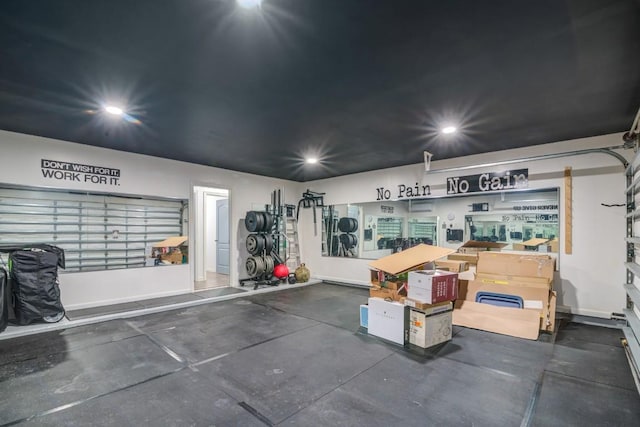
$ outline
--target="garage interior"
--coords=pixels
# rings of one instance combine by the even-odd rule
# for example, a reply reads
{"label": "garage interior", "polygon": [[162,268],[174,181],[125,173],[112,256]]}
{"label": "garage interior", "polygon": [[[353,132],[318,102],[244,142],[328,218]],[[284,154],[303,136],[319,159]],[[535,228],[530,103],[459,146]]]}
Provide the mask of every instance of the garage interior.
{"label": "garage interior", "polygon": [[[7,309],[8,323],[0,335],[0,425],[521,425],[640,425],[640,315],[639,264],[636,260],[640,147],[640,1],[581,0],[532,2],[239,0],[152,1],[6,0],[0,13],[0,264],[8,273],[0,309]],[[372,331],[373,299],[413,313],[411,271],[431,263],[460,281],[450,299],[426,304],[449,304],[453,322],[446,340],[422,349],[405,337],[404,346]],[[53,265],[60,317],[21,318],[17,252],[48,253],[51,244],[66,252]],[[554,264],[547,276],[517,275],[524,285],[547,293],[539,306],[524,293],[517,310],[494,289],[507,289],[516,273],[485,283],[496,271],[483,269],[495,254]],[[426,246],[445,251],[395,271],[380,267],[382,261]],[[460,316],[477,303],[474,285],[494,300],[479,307],[491,322]],[[493,312],[535,313],[533,328],[519,317],[498,317]]]}

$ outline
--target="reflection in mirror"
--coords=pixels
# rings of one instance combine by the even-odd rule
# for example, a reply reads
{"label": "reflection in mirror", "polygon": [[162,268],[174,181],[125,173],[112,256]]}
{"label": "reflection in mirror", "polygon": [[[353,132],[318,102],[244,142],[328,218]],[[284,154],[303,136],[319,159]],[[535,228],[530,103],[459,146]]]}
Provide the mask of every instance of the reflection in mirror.
{"label": "reflection in mirror", "polygon": [[323,207],[322,214],[322,255],[327,256],[352,257],[357,257],[359,249],[359,238],[360,208],[355,205],[334,205]]}
{"label": "reflection in mirror", "polygon": [[[322,254],[326,256],[340,256],[376,259],[408,248],[423,243],[456,249],[469,240],[504,243],[504,250],[547,252],[559,252],[559,240],[558,189],[546,189],[476,194],[467,196],[446,197],[418,200],[388,201],[328,206],[323,209],[323,235]],[[349,231],[341,231],[338,223],[346,217],[357,221],[357,225]],[[339,237],[349,233],[352,237]]]}
{"label": "reflection in mirror", "polygon": [[471,240],[506,243],[506,250],[546,252],[559,252],[559,230],[558,197],[557,190],[544,191],[510,194],[506,194],[493,203],[491,211],[481,211],[465,216],[466,227],[465,231]]}
{"label": "reflection in mirror", "polygon": [[65,251],[65,272],[106,270],[161,265],[169,265],[187,263],[187,230],[188,204],[187,200],[163,199],[152,197],[136,197],[85,192],[0,186],[0,245],[7,247],[27,247],[33,244],[51,244]]}

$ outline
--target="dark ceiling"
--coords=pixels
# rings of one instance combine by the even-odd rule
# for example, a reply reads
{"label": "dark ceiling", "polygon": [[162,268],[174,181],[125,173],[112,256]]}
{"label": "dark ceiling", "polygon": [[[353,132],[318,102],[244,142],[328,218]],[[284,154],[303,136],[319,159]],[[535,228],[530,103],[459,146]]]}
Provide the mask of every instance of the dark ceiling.
{"label": "dark ceiling", "polygon": [[[0,9],[0,129],[287,179],[303,181],[422,162],[424,149],[434,154],[433,160],[629,130],[640,101],[640,0],[504,0],[418,0],[264,0],[261,10],[243,10],[232,0],[3,0]],[[128,120],[108,116],[101,107],[108,102],[126,105]],[[454,136],[439,135],[438,128],[449,123],[458,125],[462,131]],[[305,155],[319,156],[320,165],[303,165]]]}

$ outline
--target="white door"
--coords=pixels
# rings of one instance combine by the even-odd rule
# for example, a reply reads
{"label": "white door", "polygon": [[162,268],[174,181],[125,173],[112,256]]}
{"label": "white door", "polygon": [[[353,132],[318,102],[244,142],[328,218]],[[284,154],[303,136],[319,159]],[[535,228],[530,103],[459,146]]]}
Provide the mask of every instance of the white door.
{"label": "white door", "polygon": [[216,201],[216,227],[217,231],[216,248],[216,272],[222,274],[229,274],[229,261],[230,257],[229,238],[229,223],[228,200],[226,199]]}

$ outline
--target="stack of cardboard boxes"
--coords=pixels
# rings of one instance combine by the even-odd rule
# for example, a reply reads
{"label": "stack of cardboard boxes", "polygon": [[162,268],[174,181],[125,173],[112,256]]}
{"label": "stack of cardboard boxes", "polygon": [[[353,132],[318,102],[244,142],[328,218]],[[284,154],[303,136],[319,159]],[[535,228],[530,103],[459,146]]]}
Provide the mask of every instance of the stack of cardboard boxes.
{"label": "stack of cardboard boxes", "polygon": [[540,331],[553,332],[555,323],[556,293],[552,290],[555,267],[555,259],[547,255],[529,254],[515,254],[485,251],[479,253],[474,281],[460,281],[459,297],[455,304],[453,315],[453,324],[503,334],[530,339],[537,339]]}
{"label": "stack of cardboard boxes", "polygon": [[[529,339],[537,339],[540,331],[553,332],[555,324],[556,294],[553,290],[555,258],[544,254],[521,254],[500,252],[501,246],[486,248],[488,242],[468,243],[462,253],[439,247],[423,245],[371,262],[371,284],[368,311],[368,333],[404,345],[412,344],[425,348],[451,339],[451,324]],[[467,271],[470,265],[476,264],[475,271]],[[457,259],[458,254],[469,258],[465,260]]]}
{"label": "stack of cardboard boxes", "polygon": [[[453,302],[458,296],[458,272],[434,270],[434,261],[455,251],[449,249],[422,244],[409,249],[372,262],[370,297],[368,303],[367,323],[368,333],[402,345],[413,345],[425,348],[450,340],[452,332],[452,316]],[[463,268],[457,263],[457,268]]]}
{"label": "stack of cardboard boxes", "polygon": [[159,264],[180,264],[187,263],[188,245],[188,236],[173,236],[175,237],[170,237],[161,242],[157,243],[152,246],[151,258],[157,260]]}

